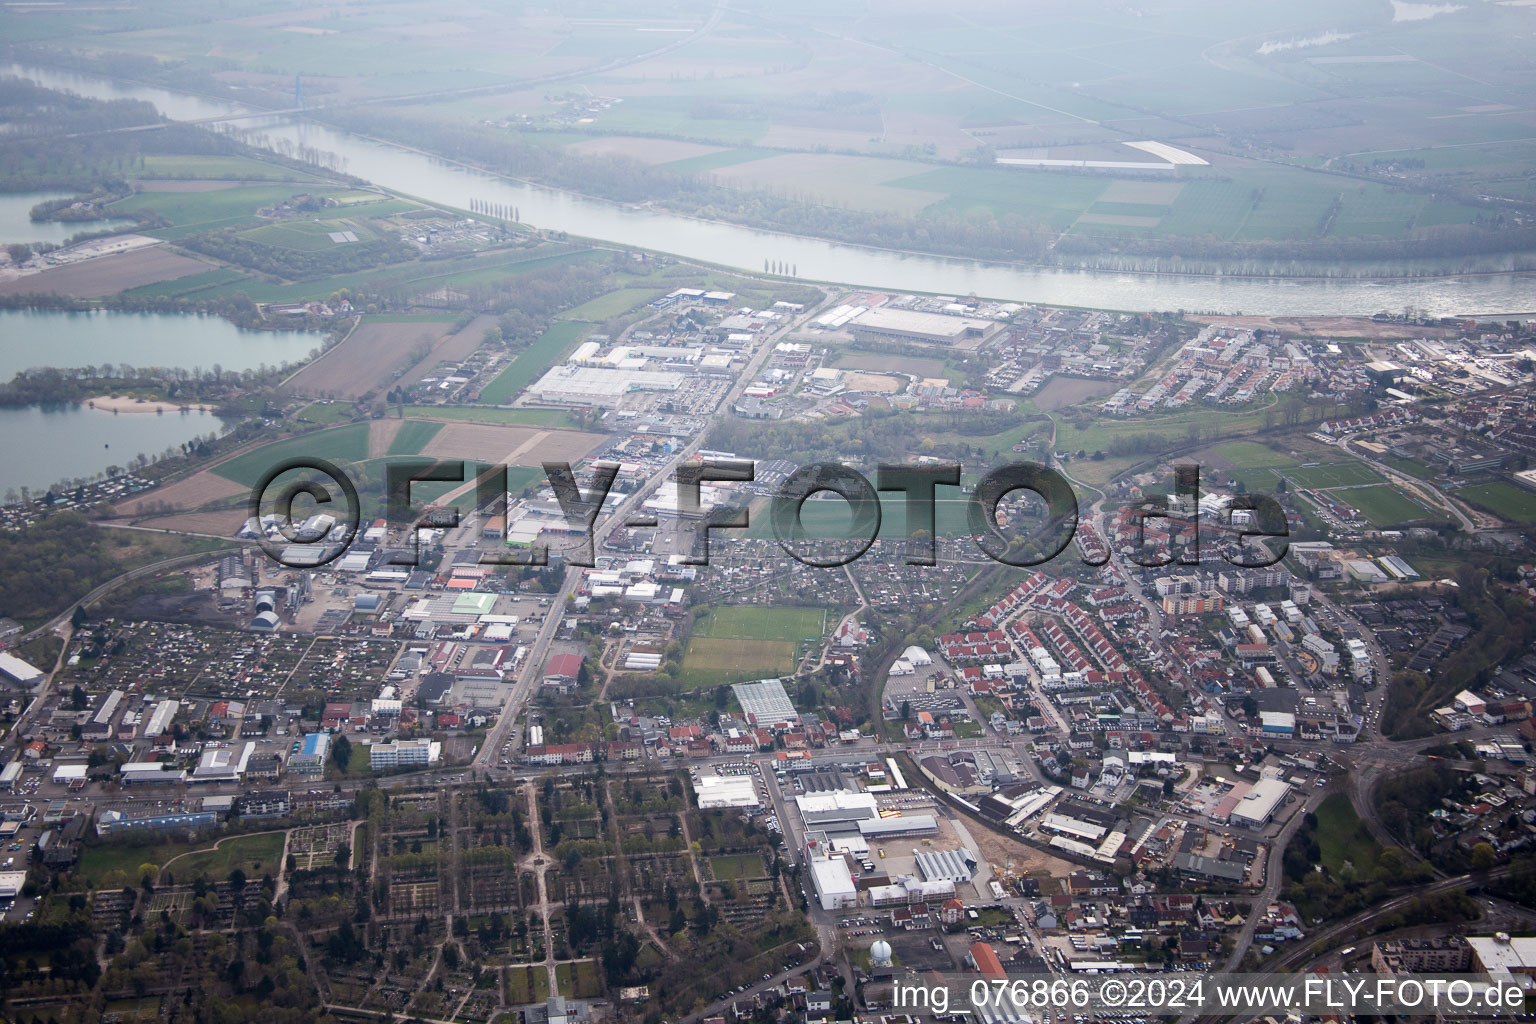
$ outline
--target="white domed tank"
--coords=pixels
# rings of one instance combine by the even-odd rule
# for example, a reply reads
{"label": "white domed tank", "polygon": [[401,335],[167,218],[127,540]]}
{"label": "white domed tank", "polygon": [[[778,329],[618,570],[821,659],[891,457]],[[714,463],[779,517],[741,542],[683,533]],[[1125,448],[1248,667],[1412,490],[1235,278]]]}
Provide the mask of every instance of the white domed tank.
{"label": "white domed tank", "polygon": [[871,962],[873,967],[880,968],[888,968],[892,966],[892,949],[889,943],[883,940],[876,940],[870,947]]}

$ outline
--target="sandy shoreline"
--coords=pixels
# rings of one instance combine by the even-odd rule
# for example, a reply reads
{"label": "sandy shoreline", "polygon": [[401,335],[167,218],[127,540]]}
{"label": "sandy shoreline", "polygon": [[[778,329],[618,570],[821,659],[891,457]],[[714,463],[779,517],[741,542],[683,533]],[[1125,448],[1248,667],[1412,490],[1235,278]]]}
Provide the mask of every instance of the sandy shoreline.
{"label": "sandy shoreline", "polygon": [[141,400],[128,396],[100,396],[82,400],[82,404],[95,409],[117,413],[176,413],[185,408],[191,411],[212,412],[213,406],[200,404],[182,405],[174,402]]}

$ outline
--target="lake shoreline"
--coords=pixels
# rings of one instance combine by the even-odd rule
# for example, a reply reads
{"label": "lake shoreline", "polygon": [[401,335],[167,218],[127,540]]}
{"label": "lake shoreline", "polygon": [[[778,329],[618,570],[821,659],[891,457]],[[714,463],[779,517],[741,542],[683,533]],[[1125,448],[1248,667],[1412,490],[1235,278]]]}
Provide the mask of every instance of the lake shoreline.
{"label": "lake shoreline", "polygon": [[91,396],[78,401],[81,405],[101,411],[130,414],[195,412],[206,413],[214,413],[214,406],[207,404],[183,404],[160,400],[151,400],[141,399],[130,396],[109,396]]}

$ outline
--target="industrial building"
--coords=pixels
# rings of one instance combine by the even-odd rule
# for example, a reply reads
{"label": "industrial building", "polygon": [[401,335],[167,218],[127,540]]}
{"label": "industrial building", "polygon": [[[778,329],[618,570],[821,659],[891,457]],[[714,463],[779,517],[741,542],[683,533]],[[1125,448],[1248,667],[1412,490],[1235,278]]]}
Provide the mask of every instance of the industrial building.
{"label": "industrial building", "polygon": [[814,893],[822,909],[830,911],[856,906],[858,901],[857,889],[845,857],[832,851],[823,832],[807,832],[805,842],[805,863],[808,868]]}
{"label": "industrial building", "polygon": [[859,341],[913,341],[944,345],[979,345],[994,336],[1004,325],[994,321],[899,309],[873,308],[847,323],[847,328]]}
{"label": "industrial building", "polygon": [[144,738],[153,740],[166,732],[179,709],[180,705],[177,700],[162,700],[155,707],[144,729]]}
{"label": "industrial building", "polygon": [[1231,812],[1230,819],[1232,823],[1258,829],[1271,821],[1275,812],[1283,803],[1291,789],[1289,784],[1278,778],[1265,778],[1256,783],[1242,798]]}
{"label": "industrial building", "polygon": [[551,369],[526,389],[530,398],[541,403],[610,407],[619,407],[624,396],[636,392],[669,392],[679,390],[685,378],[679,373],[562,364]]}
{"label": "industrial building", "polygon": [[949,849],[945,850],[915,851],[915,866],[925,881],[948,881],[956,885],[970,882],[978,860],[971,851],[963,849]]}
{"label": "industrial building", "polygon": [[698,808],[705,809],[728,807],[755,807],[760,805],[754,776],[729,776],[705,775],[695,781]]}
{"label": "industrial building", "polygon": [[23,660],[7,652],[0,652],[0,678],[9,683],[30,689],[34,688],[42,682],[45,673]]}
{"label": "industrial building", "polygon": [[795,801],[803,821],[808,829],[851,832],[858,829],[857,823],[864,820],[879,820],[879,812],[874,795],[866,793],[856,793],[844,791],[797,794]]}
{"label": "industrial building", "polygon": [[1500,932],[1491,937],[1467,937],[1467,942],[1471,945],[1473,953],[1472,972],[1492,975],[1495,980],[1511,981],[1513,975],[1522,975],[1521,984],[1528,985],[1531,978],[1536,978],[1536,937],[1524,936],[1513,936]]}
{"label": "industrial building", "polygon": [[192,773],[191,782],[238,782],[245,772],[249,761],[255,749],[255,742],[248,742],[236,747],[226,747],[204,751],[197,766]]}

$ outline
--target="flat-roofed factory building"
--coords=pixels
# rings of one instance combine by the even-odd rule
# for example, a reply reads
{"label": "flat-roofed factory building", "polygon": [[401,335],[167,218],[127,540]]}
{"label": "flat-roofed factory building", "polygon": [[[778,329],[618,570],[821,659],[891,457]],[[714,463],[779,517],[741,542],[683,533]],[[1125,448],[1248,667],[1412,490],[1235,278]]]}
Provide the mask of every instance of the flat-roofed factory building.
{"label": "flat-roofed factory building", "polygon": [[848,323],[847,328],[859,341],[911,341],[974,349],[989,340],[1004,326],[996,321],[901,309],[874,308]]}

